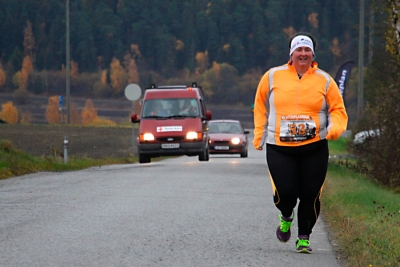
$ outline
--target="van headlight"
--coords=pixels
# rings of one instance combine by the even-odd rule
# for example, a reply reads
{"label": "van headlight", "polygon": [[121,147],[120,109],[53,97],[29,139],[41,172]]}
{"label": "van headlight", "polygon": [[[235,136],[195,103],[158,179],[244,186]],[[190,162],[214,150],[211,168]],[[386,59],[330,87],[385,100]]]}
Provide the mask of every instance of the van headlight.
{"label": "van headlight", "polygon": [[155,139],[154,140],[154,135],[151,133],[146,133],[140,136],[142,137],[141,140],[142,141],[154,141]]}
{"label": "van headlight", "polygon": [[200,138],[198,133],[193,131],[189,131],[186,135],[186,139],[191,140],[201,139]]}
{"label": "van headlight", "polygon": [[236,137],[235,137],[231,139],[231,143],[235,145],[236,145],[240,143],[240,138]]}

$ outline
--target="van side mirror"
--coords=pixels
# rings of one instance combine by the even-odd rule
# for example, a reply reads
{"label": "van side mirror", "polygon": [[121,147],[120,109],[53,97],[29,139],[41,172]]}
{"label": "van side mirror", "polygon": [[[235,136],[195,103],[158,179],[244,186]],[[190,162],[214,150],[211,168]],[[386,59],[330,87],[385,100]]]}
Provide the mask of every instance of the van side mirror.
{"label": "van side mirror", "polygon": [[205,119],[207,120],[211,120],[212,119],[212,115],[211,111],[207,110],[206,109]]}
{"label": "van side mirror", "polygon": [[132,115],[131,113],[131,122],[134,123],[139,123],[140,121],[140,116],[136,115],[138,114],[133,113]]}

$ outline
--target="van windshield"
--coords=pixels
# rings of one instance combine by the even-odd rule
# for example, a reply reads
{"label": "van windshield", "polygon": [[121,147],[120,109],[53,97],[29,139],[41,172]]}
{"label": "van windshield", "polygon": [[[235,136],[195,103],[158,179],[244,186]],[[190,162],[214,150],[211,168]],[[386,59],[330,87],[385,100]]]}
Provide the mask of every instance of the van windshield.
{"label": "van windshield", "polygon": [[142,118],[156,118],[179,117],[196,117],[200,116],[198,101],[194,98],[172,98],[170,99],[150,99],[144,102],[143,107]]}

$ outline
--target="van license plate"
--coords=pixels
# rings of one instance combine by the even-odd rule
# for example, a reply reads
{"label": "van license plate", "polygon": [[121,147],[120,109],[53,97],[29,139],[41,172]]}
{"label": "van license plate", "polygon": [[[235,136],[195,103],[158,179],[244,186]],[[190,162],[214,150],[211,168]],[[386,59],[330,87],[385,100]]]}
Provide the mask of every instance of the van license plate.
{"label": "van license plate", "polygon": [[229,150],[229,146],[215,146],[215,150]]}
{"label": "van license plate", "polygon": [[180,147],[180,144],[178,143],[172,143],[168,144],[161,144],[161,148],[166,149],[175,149]]}

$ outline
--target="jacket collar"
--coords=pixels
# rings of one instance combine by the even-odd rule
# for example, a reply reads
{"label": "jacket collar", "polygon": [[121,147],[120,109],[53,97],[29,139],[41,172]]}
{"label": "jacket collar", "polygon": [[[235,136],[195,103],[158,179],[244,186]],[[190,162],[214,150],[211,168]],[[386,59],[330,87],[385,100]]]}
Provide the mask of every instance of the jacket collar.
{"label": "jacket collar", "polygon": [[[314,61],[313,61],[310,68],[308,69],[306,73],[309,74],[311,74],[315,72],[318,68],[318,63]],[[290,62],[292,61],[288,61],[287,65],[289,69],[290,70],[294,72],[296,72],[296,70],[292,63]]]}

